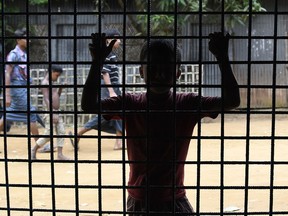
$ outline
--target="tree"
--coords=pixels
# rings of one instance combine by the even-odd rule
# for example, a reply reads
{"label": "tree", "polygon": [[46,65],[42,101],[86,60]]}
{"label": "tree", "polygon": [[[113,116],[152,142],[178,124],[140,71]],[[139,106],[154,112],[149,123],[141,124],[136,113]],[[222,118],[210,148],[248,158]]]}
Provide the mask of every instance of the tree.
{"label": "tree", "polygon": [[[1,36],[4,35],[9,37],[14,35],[15,30],[19,28],[26,27],[26,20],[21,17],[14,16],[13,15],[6,15],[4,20],[0,24],[0,31],[2,30],[2,25],[4,25],[4,33],[0,32]],[[19,1],[10,0],[8,1],[0,1],[0,9],[5,13],[15,13],[23,11],[23,6],[26,10],[26,6],[25,3],[31,5],[35,6],[46,5],[48,4],[48,0],[30,0],[19,6]],[[46,48],[46,42],[42,40],[38,39],[34,40],[29,49],[34,51],[29,53],[29,58],[33,60],[43,61],[46,60],[47,55]],[[43,34],[43,28],[37,26],[31,25],[29,28],[29,36],[39,35]],[[15,39],[5,39],[5,51],[4,55],[6,56],[10,50],[14,48],[15,44]],[[12,23],[11,20],[15,20]],[[4,3],[2,6],[2,2]]]}
{"label": "tree", "polygon": [[[209,21],[219,21],[219,17],[204,12],[221,12],[224,5],[224,12],[237,12],[237,14],[227,14],[224,21],[225,28],[231,30],[237,23],[244,25],[248,17],[247,12],[256,12],[267,11],[261,5],[260,0],[201,0],[203,1],[195,0],[151,0],[149,6],[147,0],[137,0],[131,1],[131,0],[126,2],[126,7],[133,8],[139,13],[139,12],[144,14],[134,15],[128,14],[129,20],[138,33],[138,35],[147,35],[148,25],[149,25],[150,35],[173,35],[176,18],[175,13],[175,8],[179,14],[177,17],[177,26],[182,26],[182,24],[188,21],[196,21],[198,16],[202,13],[203,17]],[[112,3],[123,10],[124,10],[125,4],[125,0],[119,0],[115,1],[107,0],[102,0],[101,3],[102,10],[110,10]],[[95,0],[96,8],[99,9],[99,0]],[[153,13],[148,14],[148,10]],[[244,12],[242,14],[238,12]],[[149,18],[150,22],[147,22]]]}
{"label": "tree", "polygon": [[[225,28],[232,31],[236,24],[246,25],[245,24],[249,16],[246,14],[249,12],[262,12],[266,11],[266,9],[262,7],[262,6],[259,0],[225,0],[224,3],[224,11],[227,12],[241,12],[244,14],[229,14],[225,20]],[[216,10],[217,11],[221,11],[222,4],[221,6],[217,0],[213,0],[214,4],[212,6],[207,8],[208,11]]]}

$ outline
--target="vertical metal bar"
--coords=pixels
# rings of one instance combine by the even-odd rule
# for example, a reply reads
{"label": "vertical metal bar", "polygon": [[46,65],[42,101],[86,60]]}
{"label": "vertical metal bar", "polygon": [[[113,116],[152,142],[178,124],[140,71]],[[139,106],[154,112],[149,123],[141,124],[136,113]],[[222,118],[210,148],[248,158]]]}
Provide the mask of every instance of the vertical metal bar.
{"label": "vertical metal bar", "polygon": [[27,85],[25,86],[21,86],[20,88],[26,87],[27,89],[27,96],[26,94],[27,100],[26,114],[27,118],[27,126],[28,156],[28,163],[29,187],[29,203],[30,215],[33,216],[33,187],[32,170],[31,151],[30,152],[31,146],[31,137],[35,137],[31,135],[31,121],[30,117],[32,113],[31,112],[31,106],[30,87],[31,89],[30,82],[30,50],[29,43],[30,39],[29,18],[30,18],[29,11],[29,0],[25,1],[26,5],[25,6],[25,20],[26,34],[27,46],[26,50],[27,54],[27,59],[25,63],[27,68]]}
{"label": "vertical metal bar", "polygon": [[[125,128],[125,110],[123,109],[121,110],[122,114],[122,138],[121,136],[122,144],[122,150],[121,148],[122,154],[122,183],[123,197],[122,195],[123,201],[123,215],[125,216],[126,214],[126,187],[125,189],[126,181],[126,161],[125,142],[126,133]],[[123,53],[122,58],[123,62],[122,67],[123,68],[122,73],[122,95],[125,95],[126,90],[125,92],[126,78],[125,80],[126,74],[126,27],[127,21],[126,17],[127,13],[127,0],[123,1],[124,6],[123,25],[124,23],[123,30],[123,37],[122,41],[123,47]],[[122,101],[122,106],[124,109],[124,101]],[[120,76],[119,79],[120,80],[121,80]]]}
{"label": "vertical metal bar", "polygon": [[[173,157],[172,161],[173,165],[173,180],[172,187],[173,191],[172,196],[172,215],[175,215],[176,211],[175,207],[176,201],[176,196],[175,194],[177,190],[177,173],[176,171],[179,161],[177,161],[177,148],[176,150],[177,145],[176,145],[178,137],[176,137],[177,133],[176,132],[177,127],[176,124],[176,111],[177,107],[176,100],[176,93],[177,89],[176,82],[177,81],[176,72],[174,72],[173,77],[173,88],[172,86],[173,92],[173,102],[174,100],[173,109],[173,117],[172,124],[174,125],[173,138]],[[176,0],[174,2],[174,30],[173,34],[174,38],[174,60],[172,64],[172,67],[176,68],[177,63],[177,40],[178,42],[177,33],[178,27],[177,23],[178,19],[177,15],[178,13],[178,1]]]}
{"label": "vertical metal bar", "polygon": [[[77,33],[77,14],[78,10],[77,5],[77,0],[74,0],[74,5],[73,10],[74,8],[73,23],[73,44],[74,48],[73,59],[73,66],[74,72],[73,70],[74,78],[73,76],[74,88],[73,87],[74,95],[74,125],[76,121],[76,124],[74,128],[76,129],[76,133],[75,134],[77,135],[78,117],[77,119],[78,114],[77,101],[78,96],[77,91],[78,87],[77,78],[77,51],[76,53],[77,47],[77,40],[78,42]],[[79,173],[78,164],[78,142],[77,144],[78,137],[76,137],[76,140],[74,140],[75,145],[74,150],[74,159],[75,183],[75,208],[75,212],[77,216],[79,215],[79,181],[78,177]]]}
{"label": "vertical metal bar", "polygon": [[[98,105],[98,109],[101,112],[97,113],[98,117],[98,127],[99,125],[98,133],[98,137],[97,141],[98,145],[98,202],[99,210],[98,208],[99,214],[99,216],[103,215],[102,214],[102,162],[101,143],[101,116],[102,112],[101,107],[99,102]],[[102,33],[102,1],[100,0],[98,6],[98,31],[101,35]],[[100,102],[101,96],[101,88],[103,88],[101,84],[101,86],[98,90],[97,88],[98,94],[98,99]],[[101,73],[100,69],[99,67],[99,71],[96,72]]]}
{"label": "vertical metal bar", "polygon": [[6,65],[4,63],[7,61],[4,58],[5,48],[4,48],[6,43],[5,24],[4,20],[6,19],[5,14],[6,12],[4,8],[4,0],[1,0],[2,5],[1,10],[2,17],[1,22],[1,35],[3,39],[2,55],[3,55],[3,102],[3,113],[2,117],[4,122],[4,131],[3,135],[4,151],[4,159],[5,179],[6,199],[6,204],[7,216],[11,216],[10,207],[11,209],[10,200],[10,195],[9,170],[8,151],[7,135],[6,128],[6,104],[5,106],[6,100],[6,94],[5,75],[5,69]]}
{"label": "vertical metal bar", "polygon": [[74,186],[75,194],[75,210],[76,215],[79,215],[79,205],[80,207],[79,198],[79,168],[78,164],[79,160],[78,155],[78,150],[79,146],[78,139],[79,138],[78,131],[78,116],[79,112],[77,104],[78,104],[78,81],[77,77],[78,72],[77,53],[77,43],[78,39],[77,34],[77,17],[78,13],[77,0],[74,0],[73,5],[73,45],[74,49],[73,56],[73,88],[74,96],[73,94],[74,105],[73,107],[74,111],[73,115],[74,121],[74,134],[73,138],[74,142],[74,168],[75,176],[74,174],[75,188]]}
{"label": "vertical metal bar", "polygon": [[[54,112],[53,108],[52,103],[49,103],[49,119],[50,135],[49,133],[50,139],[50,150],[49,154],[51,162],[51,184],[53,185],[52,189],[51,187],[52,191],[53,202],[55,210],[56,210],[56,199],[55,182],[55,174],[54,170],[55,170],[54,158],[54,154],[53,150],[55,145],[54,146],[54,141],[53,136],[54,138],[53,118]],[[49,74],[49,86],[48,84],[49,92],[49,101],[52,101],[52,93],[53,89],[52,88],[51,71],[51,67],[52,63],[50,58],[49,62],[48,71],[47,71]],[[53,213],[54,216],[56,214],[54,210]],[[49,23],[50,25],[51,27],[51,23]],[[51,53],[50,51],[49,53]]]}
{"label": "vertical metal bar", "polygon": [[246,128],[246,148],[245,173],[245,181],[244,190],[245,188],[244,197],[245,197],[244,202],[244,215],[248,215],[249,201],[249,178],[250,158],[250,118],[251,112],[250,114],[251,106],[251,60],[252,40],[252,11],[252,1],[249,1],[248,23],[248,44],[247,48],[248,52],[247,61],[247,73],[248,71],[247,78],[247,84],[246,89],[247,87],[247,99]]}
{"label": "vertical metal bar", "polygon": [[[147,100],[146,119],[147,123],[146,127],[147,135],[146,139],[147,157],[146,161],[147,170],[149,170],[149,165],[150,151],[149,144],[151,139],[151,135],[149,124],[151,118],[149,114],[150,114],[150,88],[150,74],[151,73],[147,72],[147,84],[146,82],[147,94],[146,92]],[[150,43],[150,39],[152,32],[151,25],[152,21],[151,17],[152,5],[151,0],[148,0],[147,7],[148,5],[147,12],[147,46],[149,51]],[[149,211],[150,207],[149,199],[150,179],[148,175],[145,177],[147,178],[145,187],[146,191],[146,196],[145,200],[146,204],[146,214],[149,215]],[[151,71],[150,57],[150,53],[148,50],[147,55],[147,62],[145,62],[147,65],[147,71]]]}
{"label": "vertical metal bar", "polygon": [[[196,182],[197,186],[196,191],[196,212],[200,212],[201,200],[201,163],[201,137],[202,129],[201,120],[197,125],[197,169],[196,178],[197,178]],[[199,28],[198,45],[198,54],[199,74],[199,81],[198,94],[202,96],[202,75],[203,71],[202,70],[202,66],[203,62],[202,61],[202,45],[203,41],[202,24],[203,16],[202,12],[203,12],[202,4],[202,0],[199,0],[199,8],[198,15],[199,19],[198,24]],[[201,114],[200,106],[198,106],[197,114],[200,116]]]}
{"label": "vertical metal bar", "polygon": [[276,111],[276,90],[277,64],[277,59],[278,43],[278,37],[277,33],[278,28],[277,23],[278,25],[278,0],[275,0],[274,7],[274,31],[273,40],[274,44],[273,49],[273,66],[272,87],[272,104],[271,135],[271,147],[270,176],[270,190],[269,215],[271,216],[275,213],[273,213],[274,203],[274,174],[275,166],[274,168],[275,156],[275,131]]}
{"label": "vertical metal bar", "polygon": [[[226,75],[221,72],[221,99],[221,118],[220,125],[221,123],[220,140],[220,189],[219,187],[220,193],[220,197],[219,202],[220,200],[219,206],[220,204],[220,210],[219,215],[223,214],[224,210],[224,175],[225,169],[224,165],[225,147],[225,137],[224,139],[225,131],[224,132],[225,124],[225,116],[223,102],[224,104],[224,99],[223,88],[224,90],[223,81],[223,76],[225,76]],[[226,1],[222,0],[221,5],[221,31],[224,35],[225,33],[225,2]],[[219,64],[223,64],[222,62]]]}
{"label": "vertical metal bar", "polygon": [[[51,136],[50,143],[50,150],[51,148],[50,156],[51,164],[50,162],[51,168],[51,184],[52,210],[52,216],[56,216],[56,200],[55,181],[55,171],[54,173],[55,168],[54,159],[54,155],[53,151],[54,145],[52,137],[53,137],[53,123],[52,118],[53,120],[53,114],[52,103],[50,103],[50,108],[49,117],[50,121],[49,122],[51,130],[50,131],[50,138]],[[52,9],[51,11],[52,5],[51,0],[48,0],[48,49],[48,63],[49,83],[49,100],[52,101],[52,96],[51,92],[52,88],[51,83],[51,78],[50,74],[52,62],[52,47],[51,42],[52,34],[51,36],[52,28]]]}

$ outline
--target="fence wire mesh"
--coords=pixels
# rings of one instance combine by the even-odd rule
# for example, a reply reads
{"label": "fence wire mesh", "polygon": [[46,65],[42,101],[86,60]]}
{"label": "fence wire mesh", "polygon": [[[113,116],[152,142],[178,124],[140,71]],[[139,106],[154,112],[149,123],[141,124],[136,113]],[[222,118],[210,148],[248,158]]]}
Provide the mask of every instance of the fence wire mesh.
{"label": "fence wire mesh", "polygon": [[[186,161],[173,161],[174,165],[185,164],[185,186],[186,194],[197,215],[288,215],[288,173],[287,123],[288,117],[287,34],[288,6],[285,0],[240,1],[243,8],[236,10],[229,9],[229,1],[191,1],[161,0],[132,1],[128,0],[114,1],[105,0],[97,1],[76,0],[64,1],[0,0],[1,18],[0,22],[1,74],[1,97],[3,128],[0,137],[0,216],[73,215],[129,215],[127,208],[129,165],[148,161],[129,161],[126,148],[114,152],[113,146],[117,139],[114,133],[93,130],[84,135],[79,135],[79,129],[97,113],[85,113],[81,110],[80,105],[83,88],[91,63],[91,59],[88,48],[91,33],[102,32],[110,28],[117,28],[120,33],[121,46],[116,52],[118,59],[116,66],[121,69],[119,86],[123,92],[137,93],[145,91],[146,86],[138,73],[141,62],[138,57],[142,43],[152,38],[171,39],[180,45],[182,52],[182,75],[172,89],[178,92],[191,92],[205,96],[221,96],[221,76],[215,59],[208,50],[209,33],[216,31],[229,32],[231,36],[229,54],[233,70],[240,87],[241,104],[238,109],[230,111],[221,111],[217,119],[213,120],[205,119],[199,122],[191,136],[187,137],[191,140]],[[23,64],[27,66],[29,79],[34,80],[21,86],[27,91],[28,109],[20,111],[7,111],[7,91],[20,87],[7,85],[7,56],[15,46],[14,30],[25,27],[27,31],[25,37],[29,42],[27,48],[27,60]],[[6,121],[6,115],[13,113],[37,114],[41,117],[53,118],[53,114],[59,114],[64,118],[65,133],[61,135],[54,133],[52,122],[47,123],[51,129],[48,135],[44,135],[44,128],[37,123],[38,134],[29,127],[31,120],[26,116],[27,124],[13,123],[8,131],[10,122]],[[63,88],[60,100],[61,108],[57,110],[47,111],[41,89],[45,87],[50,90]],[[65,70],[58,82],[44,86],[41,82],[47,72],[55,63]],[[37,138],[50,137],[50,151],[45,154],[37,153],[37,160],[33,160],[32,149]],[[58,159],[57,139],[64,139],[63,151],[71,160],[64,161]],[[128,138],[124,126],[120,139],[124,144]],[[162,215],[192,215],[178,213],[174,209]],[[134,215],[158,215],[147,210]],[[76,143],[78,138],[82,138],[78,149],[69,144]],[[30,111],[30,102],[37,110]],[[174,115],[180,110],[173,108]]]}

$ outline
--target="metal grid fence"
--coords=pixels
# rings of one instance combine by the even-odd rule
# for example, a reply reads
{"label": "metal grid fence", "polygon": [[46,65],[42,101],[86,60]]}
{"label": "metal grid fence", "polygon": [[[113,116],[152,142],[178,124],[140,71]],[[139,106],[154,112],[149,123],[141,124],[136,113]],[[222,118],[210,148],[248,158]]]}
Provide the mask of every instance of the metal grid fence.
{"label": "metal grid fence", "polygon": [[[70,112],[74,110],[74,88],[65,87],[65,85],[69,86],[73,85],[73,79],[74,75],[73,68],[64,68],[63,73],[58,80],[54,85],[58,86],[62,85],[64,89],[60,99],[61,101],[61,110]],[[47,73],[47,69],[31,69],[30,72],[31,75],[33,88],[31,88],[31,103],[35,106],[38,111],[45,111],[46,109],[43,98],[43,95],[39,86],[41,86],[41,82]],[[192,87],[184,88],[179,88],[179,91],[184,92],[189,92],[198,93],[198,88],[195,86],[199,85],[199,65],[181,65],[182,73],[177,83],[180,85],[189,85]],[[146,89],[143,86],[144,82],[139,73],[139,65],[130,65],[125,67],[126,74],[125,79],[126,86],[124,91],[131,93],[137,93],[142,92]],[[86,68],[77,68],[77,84],[84,84],[90,68]],[[83,126],[92,116],[92,114],[82,114],[84,115],[79,115],[77,121],[79,126]],[[68,113],[63,116],[65,124],[68,126],[73,126],[75,121],[74,119],[74,115]],[[81,88],[77,92],[77,110],[81,110]],[[121,78],[123,69],[119,66],[119,73]],[[3,94],[0,97],[0,103],[3,104]],[[14,125],[19,125],[23,126],[22,122]]]}
{"label": "metal grid fence", "polygon": [[[152,15],[173,15],[176,20],[178,16],[192,14],[197,17],[198,35],[182,34],[176,21],[173,25],[174,30],[168,37],[183,42],[198,41],[198,60],[185,59],[184,66],[189,72],[191,67],[198,67],[199,74],[187,74],[181,78],[181,85],[177,86],[178,91],[192,91],[201,94],[205,88],[220,88],[221,86],[215,83],[202,85],[204,66],[216,65],[211,56],[208,60],[202,60],[202,45],[208,41],[208,35],[202,33],[202,24],[208,16],[218,15],[220,30],[224,31],[224,23],[229,15],[247,15],[246,35],[233,35],[231,40],[243,42],[243,48],[247,54],[245,59],[233,59],[232,64],[244,68],[247,73],[246,82],[240,83],[241,97],[246,106],[238,110],[220,113],[216,132],[210,133],[212,123],[199,122],[197,130],[191,138],[191,156],[185,163],[189,179],[185,179],[185,188],[198,215],[288,215],[287,199],[288,195],[288,186],[287,131],[281,123],[287,122],[287,110],[276,108],[278,90],[288,90],[286,85],[277,85],[278,66],[286,65],[287,59],[280,58],[278,52],[278,41],[287,40],[287,35],[278,35],[279,29],[285,26],[278,26],[278,16],[288,16],[288,12],[280,7],[287,3],[283,0],[269,1],[272,9],[265,12],[254,12],[252,8],[253,0],[249,1],[247,12],[224,12],[225,1],[219,1],[222,8],[218,11],[202,11],[202,0],[198,1],[198,11],[177,11],[177,3],[173,11],[166,12],[153,10],[153,1],[146,1],[146,10],[138,13],[137,8],[127,9],[128,1],[121,1],[124,6],[124,10],[104,10],[104,5],[111,1],[96,1],[100,3],[94,8],[83,8],[81,2],[76,0],[64,2],[49,0],[45,7],[35,11],[29,0],[22,1],[23,5],[16,5],[23,9],[15,12],[6,7],[7,1],[1,0],[1,25],[2,53],[5,53],[5,45],[12,37],[4,32],[12,16],[22,18],[22,24],[29,29],[33,28],[30,23],[33,17],[45,16],[47,23],[42,23],[48,30],[46,35],[39,37],[28,34],[28,39],[35,40],[39,39],[47,41],[47,60],[36,61],[27,61],[28,66],[32,68],[38,64],[49,66],[55,63],[62,65],[66,70],[67,95],[63,98],[66,110],[62,112],[66,119],[66,124],[73,123],[74,129],[72,139],[76,139],[77,128],[88,120],[79,108],[79,103],[85,77],[86,69],[91,60],[78,61],[77,41],[89,42],[89,35],[79,36],[77,29],[77,20],[86,16],[93,16],[97,27],[95,31],[101,31],[109,25],[121,27],[123,45],[122,50],[124,56],[120,63],[124,68],[136,62],[124,58],[129,48],[124,45],[132,40],[143,42],[146,36],[127,35],[126,25],[131,15],[144,15],[148,16],[147,37],[157,37],[150,32]],[[124,148],[117,156],[109,154],[103,143],[116,137],[103,134],[85,136],[84,143],[98,143],[97,147],[70,151],[73,161],[57,161],[52,153],[37,162],[31,160],[31,149],[33,142],[30,129],[25,130],[1,133],[0,150],[0,216],[47,215],[127,215],[126,208],[128,169],[128,160]],[[271,58],[257,61],[251,58],[252,40],[266,40],[273,41]],[[50,33],[52,16],[62,16],[73,17],[72,32],[62,36]],[[266,96],[272,101],[272,106],[264,110],[251,109],[251,92],[255,89],[269,89],[271,94]],[[255,84],[251,82],[252,68],[264,64],[271,66],[272,83],[264,85],[260,83]],[[253,35],[254,30],[253,21],[260,15],[272,18],[272,35]],[[129,82],[140,83],[134,67],[129,67],[122,73],[126,78],[122,87],[129,91],[143,91],[136,86],[128,86]],[[42,104],[38,83],[26,86],[31,94],[33,103]],[[68,52],[69,60],[62,57],[57,61],[51,51],[60,43],[59,50],[66,42],[71,42],[68,49],[63,52],[58,50],[57,55],[62,55]],[[107,23],[103,16],[122,15],[122,22],[115,24]],[[46,71],[32,69],[38,82]],[[22,150],[25,145],[24,156],[17,157],[13,145]],[[257,120],[267,119],[263,125],[255,127]],[[214,172],[217,177],[215,181],[208,181]],[[210,149],[216,150],[209,156],[205,155]],[[60,167],[65,167],[65,174],[59,172]],[[5,67],[5,59],[0,67]],[[264,134],[262,127],[268,129]],[[228,206],[234,203],[240,206]],[[96,152],[88,154],[92,149]],[[7,86],[3,85],[4,93]],[[37,92],[33,97],[33,91]],[[33,49],[28,47],[29,52]],[[69,139],[68,135],[64,138]]]}

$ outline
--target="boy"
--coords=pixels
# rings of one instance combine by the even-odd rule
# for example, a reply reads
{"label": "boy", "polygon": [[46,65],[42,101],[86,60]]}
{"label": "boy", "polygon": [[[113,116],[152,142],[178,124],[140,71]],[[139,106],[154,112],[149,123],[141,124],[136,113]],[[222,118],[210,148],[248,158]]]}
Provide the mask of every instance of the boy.
{"label": "boy", "polygon": [[[60,97],[62,92],[62,88],[53,88],[51,83],[51,86],[50,84],[50,77],[48,76],[51,76],[51,81],[55,83],[63,72],[63,70],[60,66],[53,65],[51,68],[51,72],[46,74],[46,75],[40,84],[48,87],[42,87],[43,98],[47,109],[47,111],[53,112],[52,116],[53,120],[53,124],[55,128],[56,134],[59,136],[64,136],[65,134],[65,129],[63,121],[61,114],[56,113],[59,111],[60,107]],[[31,154],[32,159],[36,159],[36,154],[38,149],[43,146],[49,141],[50,141],[50,137],[42,137],[44,138],[40,138],[36,141],[36,145],[32,148]],[[70,159],[63,155],[64,137],[58,137],[57,140],[57,151],[58,155],[57,159],[60,160],[68,160]],[[46,124],[44,135],[46,136],[50,136],[50,124],[49,120],[51,115],[46,113],[45,117],[47,121]],[[50,93],[52,94],[51,96],[52,102],[52,104],[50,104]],[[51,91],[51,93],[49,89],[52,87]]]}
{"label": "boy", "polygon": [[[185,195],[184,180],[184,166],[192,133],[195,126],[203,117],[216,118],[221,110],[230,110],[239,106],[240,100],[238,84],[234,76],[229,62],[228,49],[229,35],[225,36],[221,33],[214,33],[210,35],[209,49],[217,59],[222,75],[222,97],[204,97],[191,93],[176,93],[173,87],[181,73],[180,68],[181,55],[179,49],[175,47],[173,41],[162,39],[151,39],[143,45],[140,55],[140,60],[142,64],[140,68],[140,74],[147,85],[147,92],[139,94],[128,94],[99,101],[95,85],[99,88],[100,80],[100,71],[103,61],[112,49],[113,42],[107,47],[105,43],[105,35],[92,34],[92,42],[89,46],[92,57],[92,64],[83,90],[81,106],[84,111],[111,111],[105,115],[105,119],[118,118],[125,118],[127,141],[127,150],[130,168],[130,172],[128,184],[128,191],[127,210],[130,215],[149,215],[149,213],[157,213],[154,215],[165,215],[173,213],[179,213],[176,215],[191,215],[195,214],[193,209]],[[102,58],[97,57],[97,53],[103,53]],[[116,111],[126,109],[124,113]]]}
{"label": "boy", "polygon": [[[30,128],[33,135],[39,135],[38,128],[36,123],[39,119],[36,113],[30,113],[28,114],[22,111],[27,111],[27,107],[30,111],[34,111],[37,109],[30,104],[28,104],[28,99],[27,86],[29,81],[31,83],[32,79],[31,78],[28,80],[27,59],[27,55],[26,50],[27,46],[26,31],[26,27],[21,29],[17,29],[14,34],[16,38],[17,45],[14,49],[10,51],[7,57],[7,62],[5,70],[5,86],[20,86],[16,88],[6,88],[6,99],[5,101],[6,111],[20,111],[19,113],[15,112],[6,112],[6,131],[8,131],[10,126],[11,122],[15,121],[27,123],[28,121],[27,117],[30,117]],[[0,121],[0,131],[4,131],[4,118],[2,117]],[[39,137],[34,137],[35,142]]]}
{"label": "boy", "polygon": [[[103,85],[107,85],[107,87],[101,87],[101,98],[103,99],[116,96],[121,94],[119,87],[119,72],[119,68],[113,63],[117,62],[117,58],[116,54],[112,51],[106,58],[105,64],[102,70],[101,83]],[[101,131],[104,131],[108,133],[116,133],[116,140],[114,146],[114,150],[121,150],[123,145],[121,137],[122,135],[122,120],[110,120],[108,121],[104,119],[102,115],[96,115],[88,121],[84,126],[84,127],[79,130],[77,134],[77,140],[76,145],[79,149],[79,145],[80,137],[87,132],[93,129],[97,130],[100,129],[98,125],[99,117],[100,117]],[[115,29],[109,29],[105,31],[107,39],[106,40],[106,44],[109,45],[112,40],[116,37],[120,36],[120,32]],[[121,42],[119,37],[113,45],[113,51],[119,48]],[[75,147],[74,141],[71,137],[70,139],[71,143]],[[72,132],[70,130],[69,135],[72,135]]]}

